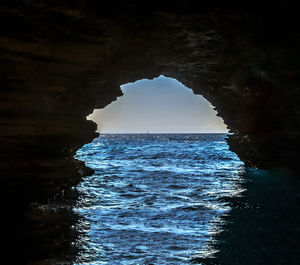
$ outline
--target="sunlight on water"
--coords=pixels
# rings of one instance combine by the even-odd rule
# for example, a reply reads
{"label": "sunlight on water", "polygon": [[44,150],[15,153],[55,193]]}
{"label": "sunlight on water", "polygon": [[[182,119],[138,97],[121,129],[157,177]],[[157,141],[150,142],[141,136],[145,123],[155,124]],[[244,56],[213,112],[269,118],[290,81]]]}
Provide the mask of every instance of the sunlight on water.
{"label": "sunlight on water", "polygon": [[211,134],[157,135],[146,134],[142,135],[102,135],[92,143],[85,146],[77,152],[77,158],[86,162],[87,165],[95,170],[95,174],[86,178],[77,187],[79,198],[75,210],[83,219],[76,229],[82,234],[77,243],[81,250],[77,259],[77,264],[188,264],[192,258],[209,256],[214,254],[216,250],[212,248],[213,236],[221,231],[223,223],[222,216],[230,211],[225,199],[229,197],[240,196],[242,190],[241,185],[243,181],[241,176],[244,171],[243,164],[233,152],[229,151],[225,134]]}

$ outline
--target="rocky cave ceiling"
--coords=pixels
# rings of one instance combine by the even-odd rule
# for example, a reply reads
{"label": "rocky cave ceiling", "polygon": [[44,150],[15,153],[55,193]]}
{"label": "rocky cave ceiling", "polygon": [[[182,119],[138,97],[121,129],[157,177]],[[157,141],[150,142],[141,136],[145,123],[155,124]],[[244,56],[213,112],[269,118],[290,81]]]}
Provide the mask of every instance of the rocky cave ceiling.
{"label": "rocky cave ceiling", "polygon": [[[29,189],[21,194],[24,205],[34,201],[45,200],[65,188],[76,184],[89,170],[80,162],[73,159],[76,150],[97,136],[95,124],[85,119],[95,108],[102,108],[121,95],[120,85],[143,78],[152,78],[162,74],[177,79],[195,92],[202,95],[212,103],[233,134],[228,140],[231,149],[248,165],[262,168],[279,167],[298,168],[297,158],[299,147],[299,24],[297,10],[287,2],[271,5],[257,1],[153,1],[100,1],[46,1],[25,0],[21,1],[2,1],[0,5],[1,19],[0,53],[1,67],[1,164],[2,178],[13,187],[11,180],[17,180]],[[15,186],[16,195],[20,190]]]}

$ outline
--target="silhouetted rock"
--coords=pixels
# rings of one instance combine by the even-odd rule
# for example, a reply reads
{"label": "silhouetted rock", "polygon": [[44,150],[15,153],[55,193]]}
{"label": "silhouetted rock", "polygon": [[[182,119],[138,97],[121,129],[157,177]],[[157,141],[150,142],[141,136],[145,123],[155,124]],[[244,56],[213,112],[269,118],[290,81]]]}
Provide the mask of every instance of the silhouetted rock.
{"label": "silhouetted rock", "polygon": [[[219,114],[234,134],[227,139],[231,148],[248,165],[263,168],[275,167],[298,168],[299,132],[299,59],[299,25],[297,9],[287,3],[269,5],[260,1],[163,1],[49,1],[2,1],[0,5],[1,100],[0,111],[1,158],[2,200],[6,202],[4,209],[7,219],[6,227],[12,227],[16,221],[15,228],[4,234],[9,238],[19,237],[18,250],[23,248],[29,259],[34,258],[35,254],[29,254],[30,243],[24,245],[22,241],[23,222],[22,217],[32,202],[44,203],[55,198],[64,190],[78,183],[83,175],[87,174],[83,164],[73,159],[76,150],[96,137],[96,125],[84,118],[96,108],[102,108],[121,95],[120,85],[144,78],[152,78],[162,74],[177,79],[195,92],[204,96],[215,106]],[[10,239],[11,244],[7,244],[10,253],[15,253],[14,239]],[[50,254],[45,251],[43,258]]]}

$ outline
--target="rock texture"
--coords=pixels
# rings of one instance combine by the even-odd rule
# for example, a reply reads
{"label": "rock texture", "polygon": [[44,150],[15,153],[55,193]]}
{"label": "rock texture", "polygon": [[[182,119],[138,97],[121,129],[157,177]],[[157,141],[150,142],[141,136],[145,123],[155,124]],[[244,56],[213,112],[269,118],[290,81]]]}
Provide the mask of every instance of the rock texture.
{"label": "rock texture", "polygon": [[[277,167],[294,168],[298,167],[300,103],[299,96],[299,25],[296,9],[287,2],[271,5],[257,1],[167,1],[51,1],[24,0],[20,1],[2,1],[0,5],[0,34],[1,86],[0,125],[2,202],[6,201],[4,209],[8,216],[7,227],[16,227],[4,234],[9,238],[8,250],[23,249],[22,241],[24,226],[23,218],[33,202],[44,203],[57,197],[63,190],[75,185],[88,170],[82,163],[73,158],[77,149],[97,136],[95,124],[85,118],[96,108],[102,108],[121,95],[120,85],[143,78],[152,78],[162,74],[176,79],[208,99],[216,108],[219,114],[234,134],[228,140],[231,148],[248,165],[263,168]],[[35,253],[26,249],[24,259],[34,259]],[[20,237],[17,245],[12,235]]]}

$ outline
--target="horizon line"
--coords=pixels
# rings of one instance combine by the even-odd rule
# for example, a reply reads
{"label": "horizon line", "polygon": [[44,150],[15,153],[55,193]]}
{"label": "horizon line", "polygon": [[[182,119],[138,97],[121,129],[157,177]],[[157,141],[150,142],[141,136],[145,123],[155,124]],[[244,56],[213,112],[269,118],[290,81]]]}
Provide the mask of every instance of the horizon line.
{"label": "horizon line", "polygon": [[101,135],[106,134],[146,134],[144,135],[151,134],[233,134],[229,132],[97,132]]}

